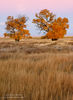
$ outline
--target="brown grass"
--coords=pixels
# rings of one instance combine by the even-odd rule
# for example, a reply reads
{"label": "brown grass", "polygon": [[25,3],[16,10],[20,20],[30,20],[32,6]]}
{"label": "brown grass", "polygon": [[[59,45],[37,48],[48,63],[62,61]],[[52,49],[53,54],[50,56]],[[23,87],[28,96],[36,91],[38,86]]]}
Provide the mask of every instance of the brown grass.
{"label": "brown grass", "polygon": [[[70,49],[70,47],[68,43],[67,42],[67,47],[64,43],[60,42],[63,40],[59,40],[58,42],[52,42],[49,40],[32,40],[32,42],[30,38],[30,40],[26,39],[26,40],[19,42],[21,43],[16,43],[13,41],[4,41],[0,42],[0,100],[73,100],[73,57],[72,46],[72,44]],[[58,49],[61,48],[60,50]],[[66,41],[65,42],[66,44]]]}

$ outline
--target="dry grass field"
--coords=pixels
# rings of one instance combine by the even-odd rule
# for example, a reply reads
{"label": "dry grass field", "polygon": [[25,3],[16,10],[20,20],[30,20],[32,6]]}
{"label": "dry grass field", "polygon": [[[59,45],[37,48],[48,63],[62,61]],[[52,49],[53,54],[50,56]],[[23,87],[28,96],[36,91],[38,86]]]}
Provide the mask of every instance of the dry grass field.
{"label": "dry grass field", "polygon": [[14,40],[8,39],[2,39],[1,37],[0,42],[0,100],[73,100],[73,38],[67,38],[61,39],[57,41],[53,41],[46,39],[28,39],[22,40],[19,42],[15,42]]}

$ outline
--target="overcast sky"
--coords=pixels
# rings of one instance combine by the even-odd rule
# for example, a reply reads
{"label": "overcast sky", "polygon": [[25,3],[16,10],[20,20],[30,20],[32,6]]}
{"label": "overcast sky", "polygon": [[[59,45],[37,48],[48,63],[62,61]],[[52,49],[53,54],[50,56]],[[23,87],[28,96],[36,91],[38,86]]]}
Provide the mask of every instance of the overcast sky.
{"label": "overcast sky", "polygon": [[36,12],[38,13],[39,11],[43,9],[47,9],[56,14],[58,18],[59,16],[62,17],[68,17],[69,21],[70,27],[68,31],[68,35],[73,35],[73,0],[0,0],[0,34],[5,32],[5,24],[4,24],[6,20],[7,16],[15,16],[15,17],[19,15],[25,15],[29,17],[29,20],[27,24],[28,24],[28,29],[29,29],[31,34],[35,36],[36,36],[40,33],[37,29],[36,26],[35,28],[33,23],[32,25],[32,19],[33,19]]}

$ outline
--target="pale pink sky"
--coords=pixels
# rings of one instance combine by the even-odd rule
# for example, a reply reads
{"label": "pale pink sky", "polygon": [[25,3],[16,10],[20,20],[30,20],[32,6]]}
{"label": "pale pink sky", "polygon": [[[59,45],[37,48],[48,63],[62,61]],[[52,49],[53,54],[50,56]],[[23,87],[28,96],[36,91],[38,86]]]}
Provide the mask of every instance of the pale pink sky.
{"label": "pale pink sky", "polygon": [[[70,30],[69,28],[68,33],[72,33],[73,31],[73,0],[0,0],[0,33],[1,33],[5,32],[5,28],[4,24],[7,16],[11,15],[15,16],[20,14],[20,15],[24,14],[30,18],[32,20],[28,22],[31,24],[28,24],[29,28],[31,33],[35,34],[35,31],[37,30],[35,30],[33,25],[32,22],[33,17],[34,19],[34,15],[37,11],[38,12],[43,9],[47,9],[54,13],[58,16],[64,17],[68,17],[70,26]],[[38,33],[37,31],[36,33]]]}
{"label": "pale pink sky", "polygon": [[33,12],[37,10],[44,9],[45,8],[49,9],[53,11],[54,11],[58,12],[56,11],[60,12],[58,11],[64,12],[73,11],[73,0],[0,0],[0,12],[8,12],[12,11],[13,12],[18,12],[16,13],[20,12],[24,12],[23,11],[27,12],[31,12],[29,11]]}

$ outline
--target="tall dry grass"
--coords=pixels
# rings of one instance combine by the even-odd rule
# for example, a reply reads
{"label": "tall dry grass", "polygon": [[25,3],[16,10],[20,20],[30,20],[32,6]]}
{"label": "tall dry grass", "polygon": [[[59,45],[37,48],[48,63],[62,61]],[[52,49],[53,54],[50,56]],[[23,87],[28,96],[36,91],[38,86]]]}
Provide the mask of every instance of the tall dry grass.
{"label": "tall dry grass", "polygon": [[22,52],[13,52],[7,53],[9,52],[2,52],[4,53],[0,53],[0,100],[73,100],[73,53],[68,54],[68,53],[63,54],[57,53],[48,53],[50,52],[44,53],[35,53],[29,54]]}

